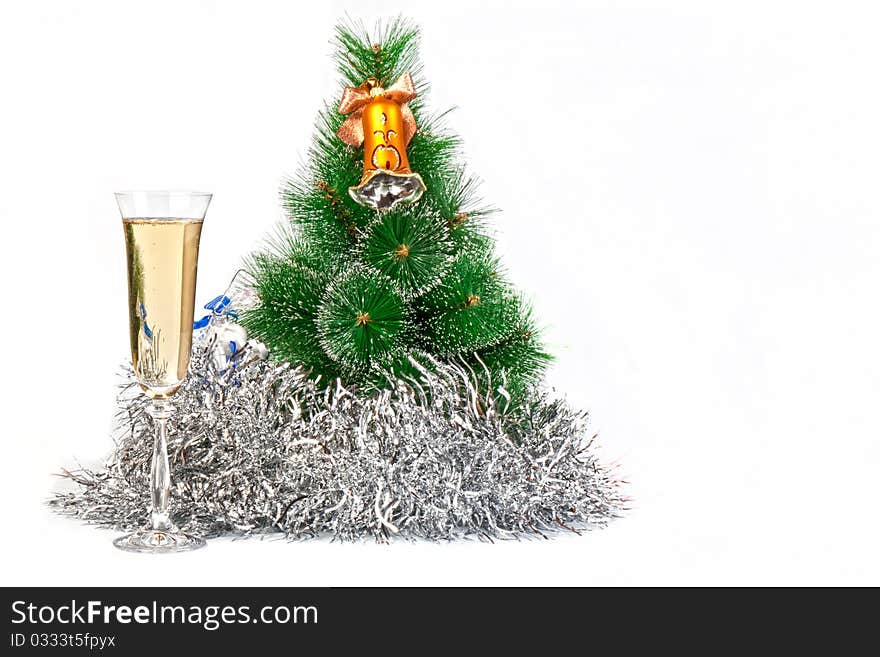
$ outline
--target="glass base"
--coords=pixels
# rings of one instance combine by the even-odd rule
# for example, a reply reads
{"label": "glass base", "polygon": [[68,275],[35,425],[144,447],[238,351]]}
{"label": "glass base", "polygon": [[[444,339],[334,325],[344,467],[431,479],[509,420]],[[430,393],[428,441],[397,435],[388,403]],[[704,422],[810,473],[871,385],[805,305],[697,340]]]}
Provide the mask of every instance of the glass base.
{"label": "glass base", "polygon": [[164,530],[142,529],[114,540],[113,544],[118,548],[125,551],[143,553],[169,553],[189,551],[204,547],[206,543],[204,539],[181,532],[176,529],[170,530]]}

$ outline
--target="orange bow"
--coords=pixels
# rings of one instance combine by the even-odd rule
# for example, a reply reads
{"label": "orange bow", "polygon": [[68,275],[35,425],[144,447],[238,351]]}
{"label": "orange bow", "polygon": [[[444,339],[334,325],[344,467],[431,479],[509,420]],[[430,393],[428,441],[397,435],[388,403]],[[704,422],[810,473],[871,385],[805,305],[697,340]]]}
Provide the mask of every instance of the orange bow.
{"label": "orange bow", "polygon": [[404,141],[407,146],[417,128],[414,116],[407,103],[416,97],[417,93],[410,73],[406,72],[391,86],[387,88],[381,87],[375,79],[371,78],[358,87],[345,87],[338,111],[343,114],[350,114],[336,134],[347,144],[357,147],[363,143],[364,137],[362,122],[363,108],[375,98],[384,97],[397,103],[401,106],[404,128]]}

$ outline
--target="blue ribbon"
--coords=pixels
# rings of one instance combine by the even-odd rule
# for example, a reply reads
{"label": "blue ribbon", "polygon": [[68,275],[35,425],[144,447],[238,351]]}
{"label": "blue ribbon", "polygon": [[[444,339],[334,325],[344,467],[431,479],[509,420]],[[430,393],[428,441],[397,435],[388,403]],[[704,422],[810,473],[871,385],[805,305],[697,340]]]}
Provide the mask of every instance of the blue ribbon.
{"label": "blue ribbon", "polygon": [[231,302],[230,298],[224,295],[219,295],[204,305],[204,308],[212,312],[193,322],[193,329],[195,330],[207,327],[213,317],[225,315],[233,319],[237,319],[238,315],[230,306]]}
{"label": "blue ribbon", "polygon": [[[231,299],[225,295],[219,295],[204,305],[205,309],[211,312],[193,323],[193,330],[206,328],[214,317],[226,316],[232,319],[237,319],[238,315],[231,306]],[[239,350],[239,345],[234,341],[229,341],[229,348],[230,353],[226,358],[227,362],[231,361],[233,357]],[[220,372],[222,375],[226,370]]]}

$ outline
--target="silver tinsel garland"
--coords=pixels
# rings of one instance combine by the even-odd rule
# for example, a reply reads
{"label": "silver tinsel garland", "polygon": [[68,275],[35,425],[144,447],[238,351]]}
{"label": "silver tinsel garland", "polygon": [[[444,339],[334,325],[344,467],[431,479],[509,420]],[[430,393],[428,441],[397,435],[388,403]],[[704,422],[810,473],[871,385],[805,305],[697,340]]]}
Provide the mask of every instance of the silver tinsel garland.
{"label": "silver tinsel garland", "polygon": [[[506,414],[491,397],[478,394],[467,368],[437,362],[420,381],[395,381],[389,390],[364,397],[338,383],[328,388],[315,383],[301,368],[265,360],[252,343],[236,353],[231,366],[223,370],[212,339],[194,347],[188,380],[173,401],[176,411],[169,428],[173,478],[172,511],[182,528],[209,537],[279,532],[290,538],[328,536],[345,541],[371,536],[382,542],[396,536],[442,540],[473,536],[489,540],[601,526],[624,510],[627,501],[612,471],[596,461],[586,429],[588,415],[541,394]],[[50,504],[56,511],[124,531],[145,523],[153,429],[144,398],[132,382],[120,393],[118,446],[103,469],[63,471],[79,487],[77,492],[56,493]]]}

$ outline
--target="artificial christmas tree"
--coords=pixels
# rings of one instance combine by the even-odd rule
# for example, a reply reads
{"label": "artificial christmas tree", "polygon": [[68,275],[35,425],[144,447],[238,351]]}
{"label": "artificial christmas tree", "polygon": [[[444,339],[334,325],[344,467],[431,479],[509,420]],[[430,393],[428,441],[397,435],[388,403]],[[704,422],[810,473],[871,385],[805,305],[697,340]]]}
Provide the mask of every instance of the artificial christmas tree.
{"label": "artificial christmas tree", "polygon": [[419,75],[418,31],[404,20],[396,20],[375,41],[361,28],[345,25],[338,27],[336,60],[345,89],[338,108],[330,107],[321,112],[306,168],[282,192],[290,221],[270,250],[251,257],[248,268],[261,303],[243,314],[242,323],[280,359],[303,364],[326,381],[337,379],[368,389],[387,385],[390,377],[418,375],[412,360],[429,367],[426,355],[466,364],[489,390],[517,400],[538,378],[549,360],[527,304],[506,280],[482,222],[492,211],[476,197],[477,185],[459,160],[459,139],[447,131],[439,118],[430,116],[423,104],[427,87]]}

